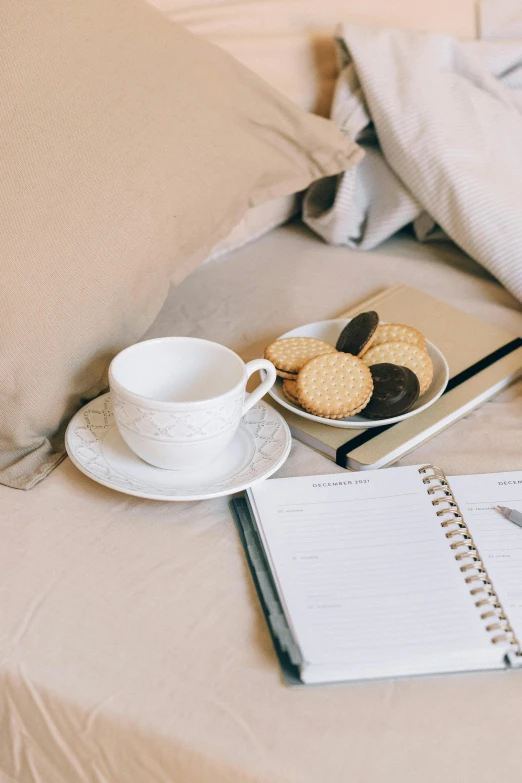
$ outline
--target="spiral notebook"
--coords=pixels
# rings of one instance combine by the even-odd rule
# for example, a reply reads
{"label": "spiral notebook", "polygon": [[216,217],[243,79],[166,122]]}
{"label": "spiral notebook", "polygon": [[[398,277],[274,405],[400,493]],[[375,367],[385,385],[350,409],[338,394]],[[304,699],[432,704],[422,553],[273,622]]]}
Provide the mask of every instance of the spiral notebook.
{"label": "spiral notebook", "polygon": [[514,668],[522,665],[522,529],[502,517],[495,508],[499,503],[522,511],[522,472],[446,477],[440,468],[411,466],[358,474],[345,474],[269,480],[250,489],[246,497],[231,502],[260,598],[288,681],[307,684],[478,670]]}

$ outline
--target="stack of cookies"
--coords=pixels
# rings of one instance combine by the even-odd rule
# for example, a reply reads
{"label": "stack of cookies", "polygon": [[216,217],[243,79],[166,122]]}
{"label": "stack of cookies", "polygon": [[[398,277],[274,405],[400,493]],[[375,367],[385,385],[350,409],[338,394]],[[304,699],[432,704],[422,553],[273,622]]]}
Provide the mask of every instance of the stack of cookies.
{"label": "stack of cookies", "polygon": [[332,419],[344,419],[360,413],[373,420],[395,417],[408,412],[429,387],[433,378],[433,366],[424,336],[415,328],[400,324],[380,324],[378,314],[374,311],[361,313],[351,320],[341,333],[335,346],[315,338],[300,337],[284,338],[271,343],[265,350],[264,357],[273,363],[279,376],[283,379],[283,392],[290,401],[316,416]]}

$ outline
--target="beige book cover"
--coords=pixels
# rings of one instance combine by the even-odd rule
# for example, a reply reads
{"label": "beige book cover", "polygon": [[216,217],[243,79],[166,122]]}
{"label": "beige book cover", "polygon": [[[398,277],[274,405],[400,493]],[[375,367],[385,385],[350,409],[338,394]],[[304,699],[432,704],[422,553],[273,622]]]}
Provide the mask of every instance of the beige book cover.
{"label": "beige book cover", "polygon": [[337,317],[351,317],[360,312],[373,309],[377,311],[382,321],[407,323],[417,328],[443,352],[450,367],[450,381],[442,397],[429,408],[415,416],[398,423],[374,428],[348,430],[328,426],[305,419],[281,407],[277,407],[289,424],[294,437],[309,444],[334,460],[341,466],[354,470],[377,468],[389,465],[493,396],[522,374],[522,339],[499,328],[486,323],[419,290],[406,285],[398,285],[387,289],[352,307]]}

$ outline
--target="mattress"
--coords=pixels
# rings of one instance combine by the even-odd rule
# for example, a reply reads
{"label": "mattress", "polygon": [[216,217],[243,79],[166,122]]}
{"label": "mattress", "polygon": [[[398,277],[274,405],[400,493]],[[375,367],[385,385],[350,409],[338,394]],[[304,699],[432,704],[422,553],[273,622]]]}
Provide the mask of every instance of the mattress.
{"label": "mattress", "polygon": [[[0,672],[0,783],[158,782],[171,783],[296,783],[397,782],[407,780],[489,782],[497,778],[500,761],[503,780],[518,780],[522,771],[516,716],[522,697],[522,677],[507,673],[461,675],[291,690],[282,683],[277,660],[225,498],[192,503],[165,503],[128,497],[92,483],[66,459],[45,481],[27,493],[0,486],[1,573]],[[277,335],[301,323],[333,317],[353,303],[390,284],[406,282],[520,335],[522,315],[516,301],[479,267],[449,244],[420,245],[405,233],[371,253],[326,246],[299,223],[280,228],[251,245],[201,267],[172,292],[147,337],[176,334],[207,338],[227,344],[248,360],[261,355],[265,345]],[[453,474],[521,468],[522,386],[518,383],[405,458],[401,464],[436,462]],[[302,444],[294,443],[290,457],[278,475],[301,475],[342,470]]]}

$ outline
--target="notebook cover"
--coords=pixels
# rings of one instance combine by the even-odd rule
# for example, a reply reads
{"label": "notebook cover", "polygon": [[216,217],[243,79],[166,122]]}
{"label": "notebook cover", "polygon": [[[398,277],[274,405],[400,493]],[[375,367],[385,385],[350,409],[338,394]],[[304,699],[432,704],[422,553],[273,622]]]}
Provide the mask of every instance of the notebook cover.
{"label": "notebook cover", "polygon": [[249,506],[244,496],[230,500],[229,504],[245,553],[250,571],[280,665],[284,681],[289,686],[304,686],[299,676],[300,653],[294,641],[289,627],[286,621],[272,578],[271,573],[259,536],[255,527]]}
{"label": "notebook cover", "polygon": [[407,323],[417,328],[443,352],[449,364],[450,381],[444,395],[426,410],[416,416],[396,424],[370,429],[340,429],[307,420],[272,402],[289,423],[293,436],[315,447],[345,468],[351,459],[364,466],[369,466],[400,450],[388,464],[398,459],[412,449],[400,448],[414,437],[422,437],[415,447],[442,430],[499,391],[522,372],[522,339],[493,325],[486,323],[419,290],[406,285],[395,285],[352,307],[337,317],[350,317],[364,310],[376,309],[382,321]]}

